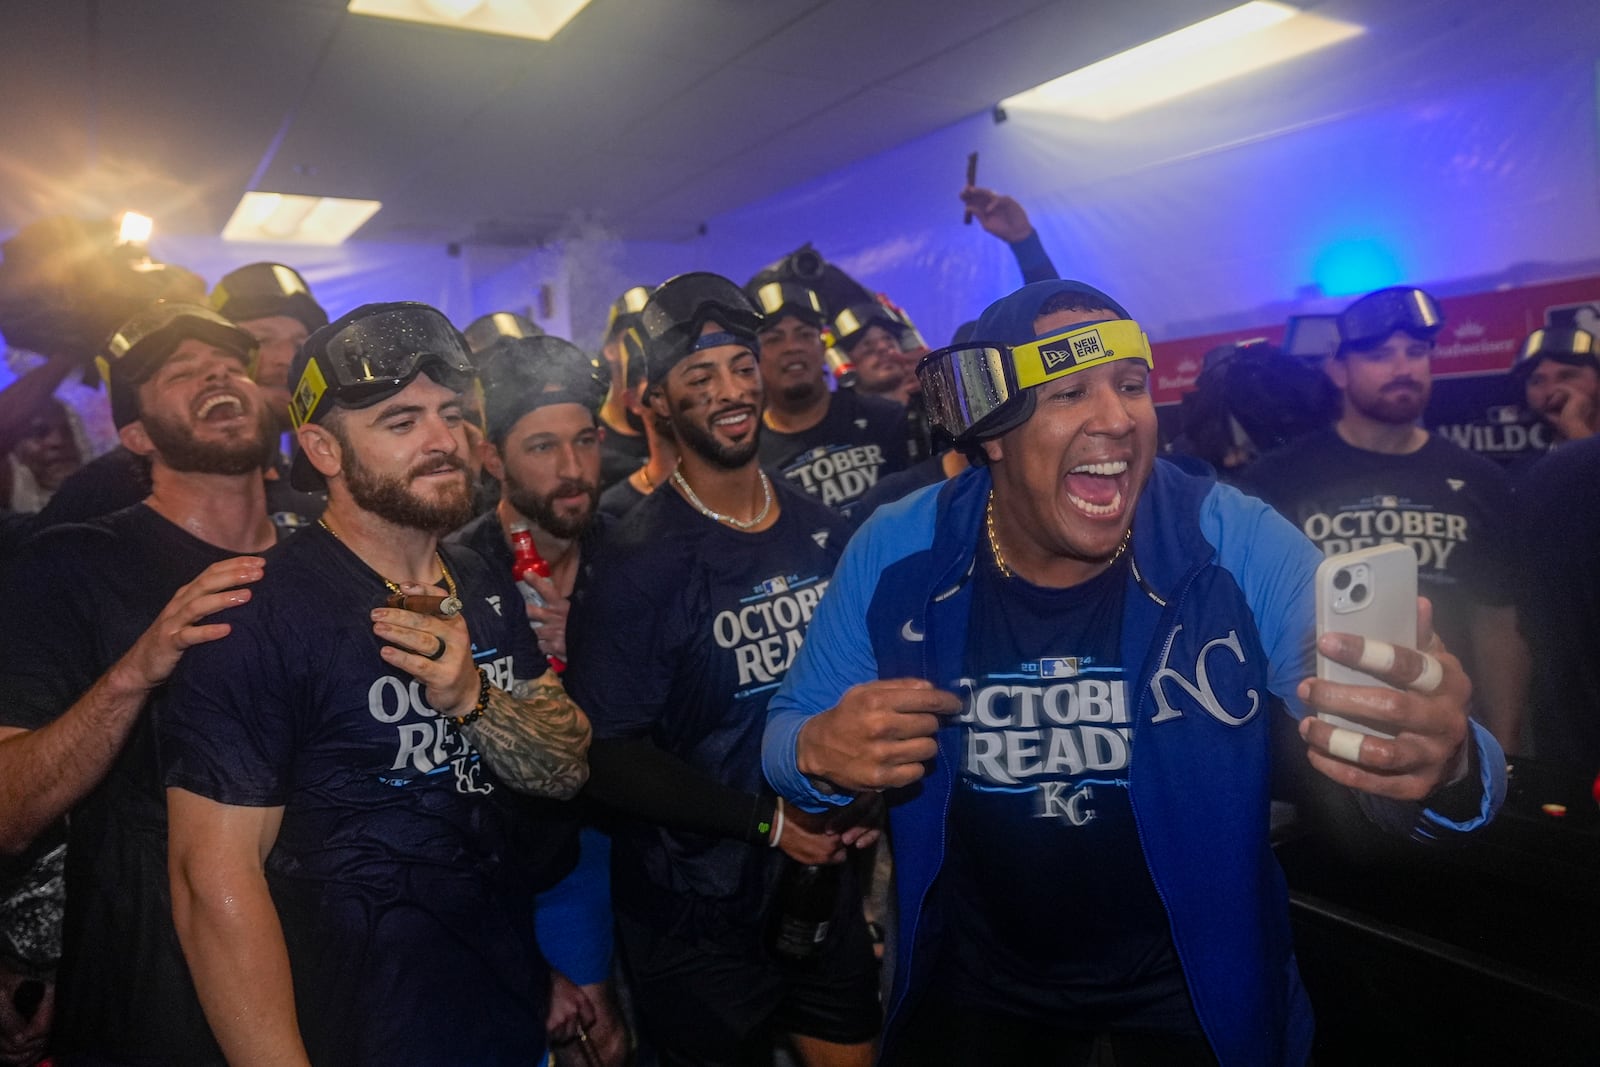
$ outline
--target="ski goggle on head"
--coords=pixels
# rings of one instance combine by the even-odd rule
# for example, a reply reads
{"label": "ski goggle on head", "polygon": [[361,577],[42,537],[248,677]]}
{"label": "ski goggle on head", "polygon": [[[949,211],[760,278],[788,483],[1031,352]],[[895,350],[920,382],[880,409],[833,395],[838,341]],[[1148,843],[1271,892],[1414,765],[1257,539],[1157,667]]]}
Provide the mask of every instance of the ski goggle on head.
{"label": "ski goggle on head", "polygon": [[448,388],[465,391],[472,382],[473,366],[466,341],[444,315],[426,304],[409,303],[367,304],[312,334],[291,366],[291,421],[295,428],[321,420],[334,405],[353,408],[368,407],[402,390],[420,373],[425,371]]}
{"label": "ski goggle on head", "polygon": [[1339,343],[1338,353],[1376,348],[1396,332],[1403,332],[1419,340],[1432,341],[1443,325],[1444,316],[1436,300],[1423,290],[1410,287],[1397,287],[1377,291],[1361,297],[1337,316]]}
{"label": "ski goggle on head", "polygon": [[831,330],[838,346],[847,352],[853,351],[857,343],[862,340],[867,330],[874,326],[882,328],[894,338],[903,352],[911,352],[927,347],[920,333],[907,317],[893,309],[877,303],[868,303],[849,307],[839,313],[834,319]]}
{"label": "ski goggle on head", "polygon": [[1545,327],[1535,331],[1526,339],[1512,372],[1526,379],[1538,363],[1546,359],[1573,366],[1588,366],[1600,369],[1600,342],[1588,331],[1573,327]]}
{"label": "ski goggle on head", "polygon": [[[635,342],[643,349],[649,385],[658,386],[676,364],[694,351],[736,343],[759,353],[758,334],[765,320],[760,311],[740,287],[727,278],[708,272],[691,272],[667,280],[651,296],[640,313]],[[722,330],[705,333],[706,325],[714,323]]]}
{"label": "ski goggle on head", "polygon": [[625,291],[610,305],[604,336],[608,342],[634,325],[653,291],[647,286],[634,286]]}
{"label": "ski goggle on head", "polygon": [[920,360],[916,369],[932,422],[961,444],[1002,433],[1026,421],[1032,411],[1033,388],[1056,379],[1124,359],[1136,359],[1153,369],[1153,358],[1147,336],[1137,322],[1127,318],[1071,327],[1020,345],[1009,345],[975,341],[939,349]]}
{"label": "ski goggle on head", "polygon": [[776,281],[764,284],[755,290],[753,297],[763,315],[771,323],[787,315],[792,315],[820,330],[826,326],[826,314],[820,297],[814,290],[792,282]]}

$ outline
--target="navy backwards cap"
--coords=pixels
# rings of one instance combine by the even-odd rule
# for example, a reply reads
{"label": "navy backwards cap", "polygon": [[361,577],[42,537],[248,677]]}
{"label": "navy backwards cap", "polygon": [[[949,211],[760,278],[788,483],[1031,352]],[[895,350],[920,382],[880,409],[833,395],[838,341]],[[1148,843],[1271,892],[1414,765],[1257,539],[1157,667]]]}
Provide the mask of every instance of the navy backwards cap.
{"label": "navy backwards cap", "polygon": [[148,380],[173,354],[185,339],[195,339],[237,355],[254,378],[258,341],[209,306],[185,302],[157,301],[130,317],[111,334],[94,362],[108,390],[114,427],[119,429],[141,418],[137,386]]}
{"label": "navy backwards cap", "polygon": [[578,404],[595,416],[607,395],[589,355],[564,339],[546,335],[537,337],[503,338],[479,354],[478,381],[487,437],[498,446],[518,421],[534,409],[557,404]]}
{"label": "navy backwards cap", "polygon": [[[640,313],[638,325],[629,331],[633,344],[642,351],[646,363],[648,384],[652,389],[660,385],[675,365],[695,351],[735,343],[759,354],[758,334],[767,320],[745,292],[728,278],[708,272],[691,272],[670,278],[654,291]],[[702,335],[707,323],[721,327],[719,332]]]}
{"label": "navy backwards cap", "polygon": [[[1033,325],[1042,308],[1054,298],[1063,294],[1076,295],[1087,308],[1103,308],[1112,313],[1109,319],[1131,319],[1123,306],[1099,289],[1080,281],[1053,279],[1028,284],[989,305],[980,316],[968,339],[968,343],[987,343],[1007,346],[1025,344],[1042,337]],[[973,427],[976,441],[998,436],[1024,423],[1033,413],[1036,402],[1036,389],[1023,389],[1020,394],[991,414],[985,425]]]}
{"label": "navy backwards cap", "polygon": [[260,262],[240,267],[222,277],[208,298],[211,306],[233,322],[244,322],[280,315],[296,319],[311,333],[328,323],[327,313],[314,298],[303,276],[291,267],[280,263]]}

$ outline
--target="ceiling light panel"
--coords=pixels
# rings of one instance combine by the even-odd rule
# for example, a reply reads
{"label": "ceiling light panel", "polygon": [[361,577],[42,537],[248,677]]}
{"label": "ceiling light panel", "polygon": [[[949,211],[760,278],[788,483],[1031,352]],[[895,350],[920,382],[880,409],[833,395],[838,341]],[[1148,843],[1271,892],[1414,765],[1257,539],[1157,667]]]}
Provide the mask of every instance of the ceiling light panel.
{"label": "ceiling light panel", "polygon": [[1364,27],[1308,13],[1274,0],[1255,0],[1062,76],[1001,102],[1002,109],[1045,111],[1098,121],[1112,121],[1181,96],[1300,57],[1364,33]]}
{"label": "ceiling light panel", "polygon": [[221,234],[226,241],[321,245],[340,245],[381,208],[380,201],[259,192],[246,192]]}
{"label": "ceiling light panel", "polygon": [[588,4],[590,0],[350,0],[348,10],[353,13],[449,27],[458,29],[544,41],[550,40],[581,10]]}

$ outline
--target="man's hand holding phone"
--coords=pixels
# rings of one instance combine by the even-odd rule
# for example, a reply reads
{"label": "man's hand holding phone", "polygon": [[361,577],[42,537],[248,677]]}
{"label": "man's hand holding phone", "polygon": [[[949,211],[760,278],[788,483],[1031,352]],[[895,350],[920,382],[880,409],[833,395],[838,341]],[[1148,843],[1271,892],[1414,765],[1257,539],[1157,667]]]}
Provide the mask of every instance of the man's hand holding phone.
{"label": "man's hand holding phone", "polygon": [[[1352,788],[1395,799],[1418,800],[1460,779],[1468,767],[1470,682],[1458,661],[1433,632],[1431,605],[1425,598],[1417,599],[1417,633],[1421,650],[1348,633],[1321,631],[1317,640],[1318,652],[1329,661],[1364,672],[1381,684],[1361,685],[1310,677],[1301,682],[1297,693],[1314,713],[1300,722],[1300,735],[1307,744],[1310,762],[1321,774]],[[1364,724],[1393,736],[1362,732],[1323,720],[1323,714]]]}

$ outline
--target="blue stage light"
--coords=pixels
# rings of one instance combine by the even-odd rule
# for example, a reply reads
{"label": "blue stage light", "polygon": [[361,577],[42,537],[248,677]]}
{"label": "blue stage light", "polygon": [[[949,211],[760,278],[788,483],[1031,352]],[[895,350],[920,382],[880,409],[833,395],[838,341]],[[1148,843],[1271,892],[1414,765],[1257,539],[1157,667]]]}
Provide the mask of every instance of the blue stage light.
{"label": "blue stage light", "polygon": [[1313,278],[1325,295],[1332,296],[1356,295],[1399,284],[1406,280],[1398,259],[1385,243],[1376,239],[1355,239],[1338,242],[1326,248],[1318,257],[1313,267]]}

